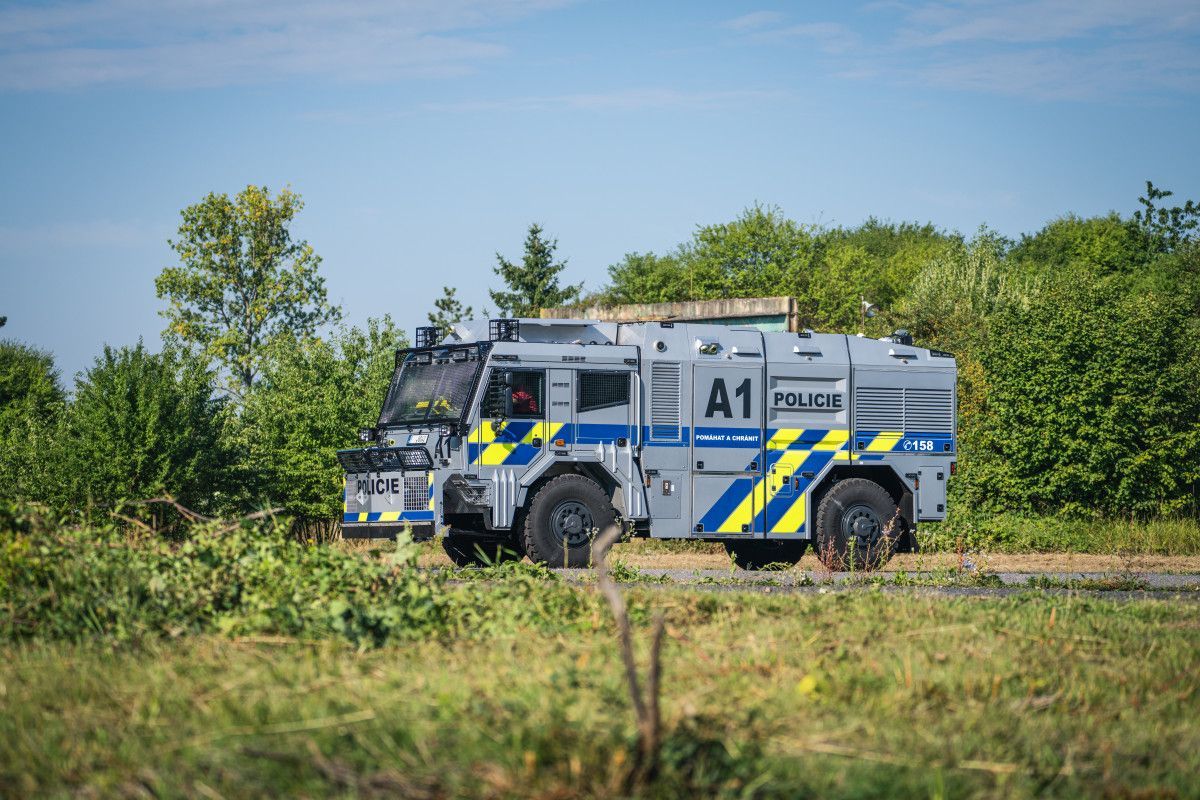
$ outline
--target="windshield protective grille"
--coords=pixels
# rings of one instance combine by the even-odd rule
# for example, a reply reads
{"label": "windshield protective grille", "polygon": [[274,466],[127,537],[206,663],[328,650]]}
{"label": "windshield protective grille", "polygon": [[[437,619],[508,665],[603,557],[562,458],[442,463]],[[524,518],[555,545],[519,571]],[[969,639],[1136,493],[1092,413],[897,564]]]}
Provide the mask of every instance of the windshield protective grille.
{"label": "windshield protective grille", "polygon": [[422,363],[410,356],[396,371],[386,397],[378,425],[415,424],[430,421],[451,421],[459,419],[470,398],[481,362],[471,360]]}

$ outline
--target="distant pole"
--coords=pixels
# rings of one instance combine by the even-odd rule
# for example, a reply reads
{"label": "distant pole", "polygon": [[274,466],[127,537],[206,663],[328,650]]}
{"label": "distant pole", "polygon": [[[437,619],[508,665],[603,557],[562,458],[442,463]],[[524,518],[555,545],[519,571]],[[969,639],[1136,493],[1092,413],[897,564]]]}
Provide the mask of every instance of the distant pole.
{"label": "distant pole", "polygon": [[863,295],[860,295],[860,336],[865,336],[865,332],[866,319],[876,316],[878,312],[878,306],[867,301]]}

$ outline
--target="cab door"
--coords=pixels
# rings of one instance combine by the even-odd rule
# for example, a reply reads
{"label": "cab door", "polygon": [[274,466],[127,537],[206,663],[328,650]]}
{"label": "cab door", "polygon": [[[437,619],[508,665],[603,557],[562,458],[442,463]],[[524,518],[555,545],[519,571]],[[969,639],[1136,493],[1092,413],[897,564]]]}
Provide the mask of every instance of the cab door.
{"label": "cab door", "polygon": [[493,525],[506,528],[511,522],[515,506],[518,480],[529,466],[547,450],[546,397],[546,370],[525,368],[508,370],[493,368],[481,399],[479,422],[471,431],[468,439],[467,470],[481,478],[490,479],[493,485],[492,503]]}
{"label": "cab door", "polygon": [[546,450],[546,375],[544,370],[531,369],[505,370],[493,369],[482,399],[479,424],[472,430],[469,454],[471,471],[483,474],[490,468],[526,466]]}

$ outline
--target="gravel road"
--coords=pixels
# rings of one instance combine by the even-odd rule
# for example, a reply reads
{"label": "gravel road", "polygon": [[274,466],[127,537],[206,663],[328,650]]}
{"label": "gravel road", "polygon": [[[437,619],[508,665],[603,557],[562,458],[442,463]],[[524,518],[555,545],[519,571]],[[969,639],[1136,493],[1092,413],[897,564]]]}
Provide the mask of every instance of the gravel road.
{"label": "gravel road", "polygon": [[[954,596],[1008,596],[1036,589],[1052,593],[1097,595],[1117,599],[1167,598],[1200,601],[1200,573],[1173,574],[1153,572],[1012,572],[988,573],[983,576],[966,573],[959,579],[948,578],[945,573],[905,573],[902,578],[895,573],[862,574],[795,571],[692,570],[643,568],[638,570],[641,579],[628,585],[658,589],[693,589],[766,593],[824,593],[832,591],[851,591],[877,587],[885,591],[907,591]],[[583,583],[594,580],[593,571],[585,569],[555,569],[566,580]]]}

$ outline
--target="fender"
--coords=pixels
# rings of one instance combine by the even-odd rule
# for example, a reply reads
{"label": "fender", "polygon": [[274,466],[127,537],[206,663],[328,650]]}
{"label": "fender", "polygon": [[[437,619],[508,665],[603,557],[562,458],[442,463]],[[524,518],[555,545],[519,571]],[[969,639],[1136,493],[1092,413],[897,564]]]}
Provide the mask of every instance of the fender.
{"label": "fender", "polygon": [[[542,479],[567,472],[598,473],[591,476],[609,493],[615,507],[622,516],[632,520],[648,520],[648,507],[645,494],[645,486],[640,461],[631,448],[617,448],[611,445],[598,445],[595,451],[563,456],[546,453],[531,464],[518,483],[517,506],[523,508],[529,500],[529,490]],[[627,467],[632,472],[627,478],[616,466],[616,458],[627,458]]]}

